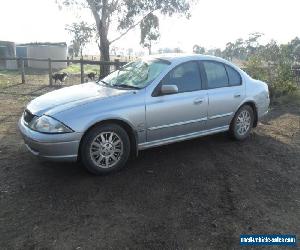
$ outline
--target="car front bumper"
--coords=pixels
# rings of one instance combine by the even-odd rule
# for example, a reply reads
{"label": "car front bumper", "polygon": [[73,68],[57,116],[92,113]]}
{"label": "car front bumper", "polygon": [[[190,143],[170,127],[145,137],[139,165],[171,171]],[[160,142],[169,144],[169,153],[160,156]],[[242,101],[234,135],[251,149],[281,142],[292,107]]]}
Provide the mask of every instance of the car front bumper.
{"label": "car front bumper", "polygon": [[25,144],[27,148],[32,154],[41,158],[49,160],[66,161],[75,161],[77,160],[80,141],[83,134],[75,132],[71,133],[57,134],[46,134],[37,132],[32,130],[26,126],[22,117],[19,121],[18,126],[24,140]]}

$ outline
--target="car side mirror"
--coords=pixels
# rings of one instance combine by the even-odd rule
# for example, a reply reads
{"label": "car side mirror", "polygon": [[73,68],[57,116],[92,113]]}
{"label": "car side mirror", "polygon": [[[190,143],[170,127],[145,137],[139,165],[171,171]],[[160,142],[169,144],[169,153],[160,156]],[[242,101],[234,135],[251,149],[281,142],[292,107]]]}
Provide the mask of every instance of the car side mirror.
{"label": "car side mirror", "polygon": [[175,85],[162,85],[161,88],[160,93],[163,94],[171,94],[178,93],[178,87]]}

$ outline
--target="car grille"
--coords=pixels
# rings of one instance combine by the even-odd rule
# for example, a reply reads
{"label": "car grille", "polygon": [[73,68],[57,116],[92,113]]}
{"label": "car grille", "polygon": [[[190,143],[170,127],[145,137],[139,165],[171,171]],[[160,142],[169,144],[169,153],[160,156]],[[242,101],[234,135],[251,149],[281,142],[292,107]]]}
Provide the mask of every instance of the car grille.
{"label": "car grille", "polygon": [[34,115],[27,110],[25,110],[23,116],[24,121],[28,124],[32,121],[35,116],[36,115]]}

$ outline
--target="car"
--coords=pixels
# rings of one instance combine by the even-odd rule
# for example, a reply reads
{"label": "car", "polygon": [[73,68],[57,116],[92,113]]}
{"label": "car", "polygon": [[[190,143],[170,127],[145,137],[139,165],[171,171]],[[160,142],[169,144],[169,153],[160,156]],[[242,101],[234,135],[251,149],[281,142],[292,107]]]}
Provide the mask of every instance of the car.
{"label": "car", "polygon": [[145,57],[127,64],[99,81],[76,85],[56,90],[36,98],[29,103],[19,121],[19,128],[29,151],[35,155],[45,159],[54,160],[81,161],[88,171],[94,174],[105,174],[122,168],[131,156],[137,156],[139,151],[158,146],[217,133],[227,131],[237,140],[245,140],[249,135],[252,128],[257,126],[258,122],[268,111],[270,101],[269,96],[268,85],[261,81],[253,79],[241,69],[226,60],[217,57],[203,55],[168,54]]}

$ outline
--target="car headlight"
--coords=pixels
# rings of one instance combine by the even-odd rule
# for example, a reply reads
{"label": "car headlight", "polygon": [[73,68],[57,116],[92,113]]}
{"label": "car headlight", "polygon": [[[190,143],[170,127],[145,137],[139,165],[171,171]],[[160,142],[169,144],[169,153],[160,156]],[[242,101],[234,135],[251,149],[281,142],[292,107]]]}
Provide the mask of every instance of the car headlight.
{"label": "car headlight", "polygon": [[34,118],[32,122],[29,125],[30,128],[36,131],[44,133],[68,133],[73,132],[73,131],[62,123],[58,121],[51,117],[43,115],[44,116]]}

